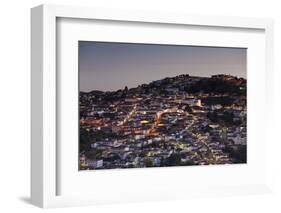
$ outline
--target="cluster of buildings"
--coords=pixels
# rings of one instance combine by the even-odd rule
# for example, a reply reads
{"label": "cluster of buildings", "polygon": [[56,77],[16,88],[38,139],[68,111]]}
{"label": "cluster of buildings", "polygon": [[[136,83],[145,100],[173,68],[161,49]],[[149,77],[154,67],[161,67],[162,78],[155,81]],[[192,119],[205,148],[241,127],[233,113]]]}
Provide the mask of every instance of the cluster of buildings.
{"label": "cluster of buildings", "polygon": [[[194,93],[188,93],[184,87],[185,84],[192,85],[203,78],[183,75],[175,78],[157,81],[130,90],[126,89],[109,93],[105,92],[85,93],[80,95],[80,170],[91,169],[134,168],[149,167],[200,165],[246,163],[246,104],[244,91],[240,94],[231,94],[231,101],[223,101],[230,98],[230,93],[213,94],[202,91]],[[228,75],[224,81],[234,81]],[[215,76],[217,78],[226,77]]]}

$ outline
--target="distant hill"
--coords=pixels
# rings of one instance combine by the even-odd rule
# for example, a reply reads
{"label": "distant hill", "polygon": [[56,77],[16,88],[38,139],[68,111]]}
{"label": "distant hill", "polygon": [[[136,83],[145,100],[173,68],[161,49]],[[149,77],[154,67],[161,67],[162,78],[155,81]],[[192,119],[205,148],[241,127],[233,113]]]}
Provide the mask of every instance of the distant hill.
{"label": "distant hill", "polygon": [[234,76],[221,74],[208,77],[204,77],[190,76],[187,74],[169,77],[155,81],[153,81],[147,84],[143,84],[136,87],[128,89],[127,87],[114,91],[106,92],[102,91],[94,90],[90,92],[80,92],[80,96],[91,96],[96,98],[109,99],[115,99],[133,96],[136,95],[146,95],[150,94],[159,95],[163,95],[179,93],[187,93],[192,94],[201,92],[206,93],[220,94],[239,95],[246,95],[246,88],[247,80],[243,78],[239,78]]}

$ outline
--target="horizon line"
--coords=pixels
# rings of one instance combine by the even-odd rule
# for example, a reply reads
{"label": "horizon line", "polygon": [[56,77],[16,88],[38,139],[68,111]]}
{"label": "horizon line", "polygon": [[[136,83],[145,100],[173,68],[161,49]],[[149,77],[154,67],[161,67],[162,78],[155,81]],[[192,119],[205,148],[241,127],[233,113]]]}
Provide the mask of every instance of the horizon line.
{"label": "horizon line", "polygon": [[174,76],[161,78],[161,79],[151,81],[148,83],[139,84],[133,87],[131,87],[129,88],[127,85],[124,85],[123,88],[121,88],[113,90],[102,90],[94,89],[87,91],[81,91],[80,88],[80,83],[79,86],[79,92],[88,93],[92,92],[93,91],[108,92],[112,92],[120,90],[122,90],[127,86],[129,90],[130,89],[136,88],[139,86],[144,85],[146,85],[156,81],[162,80],[166,78],[173,78],[183,75],[188,75],[189,77],[204,78],[210,78],[214,76],[221,75],[235,77],[241,79],[247,80],[247,78],[237,76],[229,74],[225,74],[219,73],[220,74],[216,74],[209,76],[198,76],[186,74],[181,74]]}

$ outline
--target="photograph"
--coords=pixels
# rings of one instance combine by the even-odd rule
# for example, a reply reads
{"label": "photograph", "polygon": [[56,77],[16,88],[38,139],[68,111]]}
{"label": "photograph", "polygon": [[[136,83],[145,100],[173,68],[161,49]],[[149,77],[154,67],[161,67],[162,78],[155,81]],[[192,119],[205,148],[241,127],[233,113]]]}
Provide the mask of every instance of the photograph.
{"label": "photograph", "polygon": [[78,159],[79,171],[90,170],[136,168],[183,166],[242,164],[247,164],[247,48],[179,45],[167,44],[125,43],[92,41],[78,41],[79,109],[79,154]]}

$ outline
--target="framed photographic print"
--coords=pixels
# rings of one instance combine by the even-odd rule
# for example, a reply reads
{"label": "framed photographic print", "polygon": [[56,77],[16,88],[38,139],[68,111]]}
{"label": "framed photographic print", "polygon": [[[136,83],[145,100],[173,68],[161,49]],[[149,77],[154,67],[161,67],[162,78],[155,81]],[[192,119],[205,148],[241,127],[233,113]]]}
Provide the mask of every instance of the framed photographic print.
{"label": "framed photographic print", "polygon": [[208,16],[194,16],[183,14],[172,14],[152,13],[145,11],[124,11],[118,10],[44,5],[32,9],[32,163],[31,197],[34,204],[41,207],[51,207],[123,202],[137,202],[145,200],[160,200],[204,196],[263,193],[270,192],[271,173],[270,168],[270,114],[268,106],[272,103],[270,95],[272,84],[272,20],[264,19]]}

